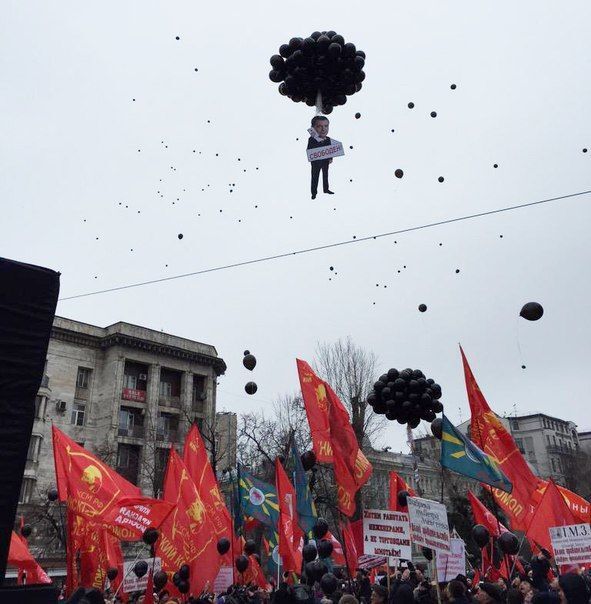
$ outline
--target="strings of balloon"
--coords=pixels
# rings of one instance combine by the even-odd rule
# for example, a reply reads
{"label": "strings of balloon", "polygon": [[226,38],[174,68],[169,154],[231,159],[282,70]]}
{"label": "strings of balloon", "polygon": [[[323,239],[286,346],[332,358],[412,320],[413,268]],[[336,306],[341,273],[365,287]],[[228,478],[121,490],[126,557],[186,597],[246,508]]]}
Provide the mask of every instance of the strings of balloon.
{"label": "strings of balloon", "polygon": [[505,207],[424,224],[349,240],[316,246],[299,250],[272,255],[199,270],[188,273],[130,284],[59,298],[59,301],[65,301],[149,285],[194,276],[280,259],[295,255],[315,252],[351,244],[359,243],[421,230],[497,214],[568,199],[591,194],[591,189],[578,192],[531,202]]}

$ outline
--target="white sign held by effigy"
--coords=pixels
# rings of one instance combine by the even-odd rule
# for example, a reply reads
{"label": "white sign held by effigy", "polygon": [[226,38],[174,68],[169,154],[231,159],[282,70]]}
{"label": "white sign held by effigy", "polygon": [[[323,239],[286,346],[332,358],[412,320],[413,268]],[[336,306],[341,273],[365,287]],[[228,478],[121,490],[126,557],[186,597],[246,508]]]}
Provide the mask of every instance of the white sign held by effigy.
{"label": "white sign held by effigy", "polygon": [[136,591],[144,591],[147,586],[148,578],[149,574],[152,570],[153,560],[154,562],[154,573],[155,573],[161,570],[161,560],[158,556],[155,560],[151,558],[142,559],[148,564],[148,572],[140,578],[137,577],[133,571],[135,564],[142,560],[125,561],[123,567],[123,573],[124,577],[122,586],[123,592],[128,593]]}
{"label": "white sign held by effigy", "polygon": [[410,522],[410,535],[412,543],[418,546],[423,546],[431,549],[439,553],[450,554],[450,539],[446,508],[443,504],[433,501],[417,497],[407,497]]}
{"label": "white sign held by effigy", "polygon": [[331,144],[319,147],[313,148],[307,150],[308,161],[310,162],[320,160],[336,157],[345,155],[342,143],[331,138]]}
{"label": "white sign held by effigy", "polygon": [[552,527],[548,529],[554,551],[555,560],[557,565],[563,565],[583,563],[588,563],[591,559],[591,528],[589,524],[580,524]]}
{"label": "white sign held by effigy", "polygon": [[364,554],[401,559],[411,559],[412,551],[409,530],[409,519],[408,514],[389,510],[365,509],[363,515]]}
{"label": "white sign held by effigy", "polygon": [[452,537],[450,541],[450,554],[439,554],[436,559],[437,567],[437,577],[440,582],[448,582],[455,579],[460,574],[465,575],[466,571],[465,550],[465,546],[464,541],[460,538],[456,538]]}

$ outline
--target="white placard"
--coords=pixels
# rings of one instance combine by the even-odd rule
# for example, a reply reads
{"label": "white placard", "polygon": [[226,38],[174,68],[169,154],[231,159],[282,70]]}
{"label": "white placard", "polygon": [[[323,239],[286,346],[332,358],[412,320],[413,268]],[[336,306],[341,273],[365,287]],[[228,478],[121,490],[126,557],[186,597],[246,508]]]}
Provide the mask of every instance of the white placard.
{"label": "white placard", "polygon": [[563,565],[583,563],[588,563],[591,559],[591,528],[588,523],[553,527],[548,528],[554,552],[555,561],[558,566]]}
{"label": "white placard", "polygon": [[[138,579],[133,570],[136,563],[143,560],[125,561],[123,567],[123,574],[124,576],[122,590],[126,593],[137,591],[145,591],[147,585],[149,573],[152,571],[153,558],[142,559],[148,564],[148,572],[142,577]],[[154,573],[155,573],[161,570],[161,558],[157,557],[154,563]]]}
{"label": "white placard", "polygon": [[342,143],[331,138],[331,144],[319,147],[313,148],[307,150],[308,161],[312,162],[313,161],[327,159],[345,155]]}
{"label": "white placard", "polygon": [[411,559],[412,555],[408,514],[389,510],[367,509],[363,511],[363,532],[364,554],[400,559]]}
{"label": "white placard", "polygon": [[448,582],[455,579],[460,574],[465,575],[466,571],[465,550],[465,545],[462,539],[452,537],[450,541],[450,546],[451,552],[448,554],[441,553],[436,557],[437,571],[437,578],[439,582]]}
{"label": "white placard", "polygon": [[429,548],[439,553],[450,553],[450,538],[446,507],[441,503],[417,497],[407,497],[410,520],[410,536],[413,544]]}
{"label": "white placard", "polygon": [[221,566],[216,577],[214,581],[213,588],[213,592],[216,594],[220,594],[226,592],[229,587],[233,584],[233,566]]}

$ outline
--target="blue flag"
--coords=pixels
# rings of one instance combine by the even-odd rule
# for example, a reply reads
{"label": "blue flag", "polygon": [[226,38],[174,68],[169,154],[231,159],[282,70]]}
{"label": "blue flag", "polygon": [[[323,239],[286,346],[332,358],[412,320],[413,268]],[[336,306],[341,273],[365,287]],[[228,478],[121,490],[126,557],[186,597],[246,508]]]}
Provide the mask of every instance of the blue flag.
{"label": "blue flag", "polygon": [[291,448],[294,471],[294,485],[296,492],[296,507],[299,521],[299,525],[302,530],[308,537],[312,537],[312,529],[316,522],[317,518],[317,514],[312,496],[310,490],[307,476],[302,464],[300,454],[294,441]]}
{"label": "blue flag", "polygon": [[509,493],[512,491],[513,485],[499,467],[495,460],[485,453],[456,429],[447,418],[443,415],[442,430],[441,455],[441,465],[455,472]]}
{"label": "blue flag", "polygon": [[278,501],[275,486],[258,479],[239,465],[238,496],[239,512],[242,517],[249,516],[254,518],[266,525],[273,527],[277,526],[279,511]]}

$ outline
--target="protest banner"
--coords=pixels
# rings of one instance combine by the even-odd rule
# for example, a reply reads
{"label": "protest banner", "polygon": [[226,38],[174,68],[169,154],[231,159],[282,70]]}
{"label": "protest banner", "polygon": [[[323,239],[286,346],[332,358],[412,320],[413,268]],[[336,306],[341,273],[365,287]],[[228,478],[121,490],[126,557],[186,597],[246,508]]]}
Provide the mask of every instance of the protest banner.
{"label": "protest banner", "polygon": [[307,150],[308,161],[310,162],[320,160],[336,157],[345,155],[342,143],[331,138],[331,144],[325,146],[313,148]]}
{"label": "protest banner", "polygon": [[557,565],[564,565],[584,563],[591,561],[591,528],[589,524],[585,523],[548,528],[554,552],[555,561]]}
{"label": "protest banner", "polygon": [[450,553],[450,539],[446,508],[443,504],[433,501],[417,497],[407,497],[410,522],[410,536],[411,540],[414,545],[427,547],[437,552],[446,554]]}
{"label": "protest banner", "polygon": [[218,594],[225,593],[229,587],[233,584],[233,566],[221,566],[213,584],[213,593]]}
{"label": "protest banner", "polygon": [[450,554],[441,553],[436,557],[437,571],[437,577],[440,582],[448,582],[454,579],[460,574],[465,575],[466,571],[465,550],[465,544],[461,538],[452,537],[450,540]]}
{"label": "protest banner", "polygon": [[382,556],[368,555],[363,555],[358,558],[357,563],[357,567],[363,570],[370,570],[370,569],[385,565],[388,561],[387,557]]}
{"label": "protest banner", "polygon": [[399,559],[411,559],[412,555],[408,514],[389,510],[367,509],[363,512],[364,554],[383,556]]}
{"label": "protest banner", "polygon": [[[123,574],[124,576],[122,588],[123,592],[128,593],[138,591],[145,591],[147,585],[149,573],[152,571],[152,566],[154,562],[154,573],[155,573],[161,570],[161,559],[157,556],[155,560],[152,558],[148,558],[141,560],[132,560],[124,562],[123,569]],[[136,576],[133,570],[134,566],[140,561],[144,561],[148,566],[148,572],[140,578]]]}

